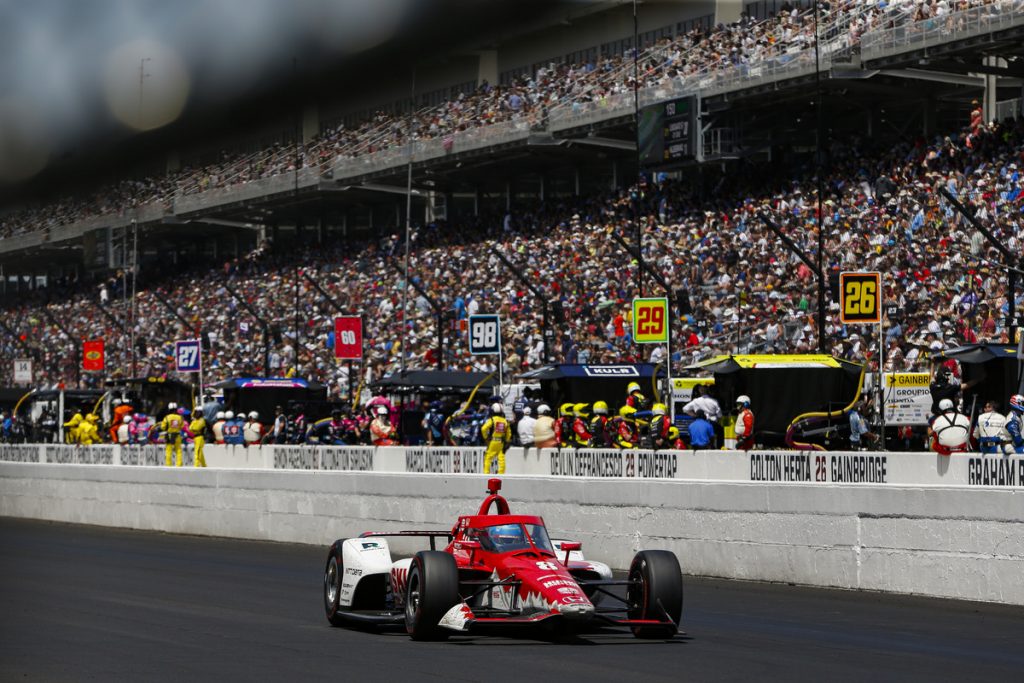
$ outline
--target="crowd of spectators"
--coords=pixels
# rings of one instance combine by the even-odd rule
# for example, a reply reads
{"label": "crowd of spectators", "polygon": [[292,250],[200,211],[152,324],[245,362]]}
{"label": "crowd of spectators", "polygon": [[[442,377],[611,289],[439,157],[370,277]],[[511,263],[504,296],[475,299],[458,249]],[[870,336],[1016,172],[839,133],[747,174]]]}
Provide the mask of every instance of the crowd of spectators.
{"label": "crowd of spectators", "polygon": [[[478,89],[436,106],[416,110],[412,115],[379,113],[360,124],[329,129],[313,139],[297,145],[279,144],[249,153],[222,153],[217,160],[155,177],[129,180],[0,214],[0,238],[48,229],[98,216],[122,214],[138,206],[157,204],[170,211],[175,197],[245,183],[306,168],[326,174],[336,162],[394,148],[412,140],[447,139],[469,130],[521,119],[533,125],[543,122],[557,107],[575,113],[606,104],[609,97],[632,92],[634,85],[632,50],[579,64],[552,63],[507,85],[482,84]],[[640,51],[639,88],[677,85],[693,76],[738,72],[811,57],[816,34],[810,3],[783,4],[775,15],[758,22],[746,14],[740,21],[707,29],[697,28],[660,41]],[[898,24],[947,22],[954,29],[958,11],[987,6],[995,13],[1022,0],[969,0],[887,1],[833,0],[819,3],[819,33],[826,51],[854,47],[865,32]]]}
{"label": "crowd of spectators", "polygon": [[[691,185],[656,175],[637,187],[519,207],[504,216],[483,216],[454,225],[435,223],[413,230],[409,275],[445,309],[446,368],[493,370],[494,357],[468,355],[460,321],[476,311],[501,314],[506,378],[545,363],[543,303],[512,276],[495,255],[500,252],[531,280],[549,308],[547,358],[556,362],[662,361],[666,350],[630,343],[629,302],[637,294],[638,266],[610,235],[632,239],[635,211],[642,225],[645,261],[687,295],[690,310],[675,321],[672,359],[675,374],[687,363],[721,352],[800,352],[818,349],[817,284],[810,269],[785,250],[760,217],[763,213],[815,258],[819,223],[823,226],[827,270],[877,270],[883,273],[886,306],[895,306],[885,325],[886,368],[927,371],[931,354],[968,341],[1007,341],[1008,282],[997,250],[936,193],[944,187],[970,207],[1011,251],[1019,253],[1024,235],[1021,166],[1024,162],[1024,121],[985,125],[976,119],[961,131],[878,150],[866,139],[837,140],[830,149],[821,222],[812,168],[760,169],[726,175],[710,196],[697,196]],[[201,331],[207,339],[206,381],[238,375],[281,375],[293,372],[323,380],[337,396],[349,392],[348,366],[332,359],[332,308],[301,273],[316,279],[344,310],[364,313],[366,363],[354,386],[401,368],[436,367],[439,341],[430,302],[402,282],[403,245],[397,233],[379,239],[282,248],[265,244],[244,258],[214,268],[178,269],[172,276],[139,288],[134,333],[122,276],[44,303],[31,294],[3,313],[10,332],[0,335],[2,357],[34,356],[38,384],[77,381],[77,339],[105,338],[108,374],[128,374],[133,347],[137,375],[160,375],[173,370],[173,342]],[[871,329],[841,326],[832,301],[822,329],[835,356],[876,364],[879,350]],[[238,293],[270,325],[266,355],[263,326],[230,292]],[[10,363],[0,367],[0,384],[11,384]],[[643,293],[662,294],[648,276]],[[97,375],[82,372],[84,384],[99,382]]]}

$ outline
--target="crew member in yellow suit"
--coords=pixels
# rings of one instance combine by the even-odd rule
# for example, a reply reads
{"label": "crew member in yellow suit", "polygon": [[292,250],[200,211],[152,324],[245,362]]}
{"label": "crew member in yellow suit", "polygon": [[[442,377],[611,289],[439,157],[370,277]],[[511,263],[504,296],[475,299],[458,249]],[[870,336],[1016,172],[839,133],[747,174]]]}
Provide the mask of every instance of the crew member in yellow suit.
{"label": "crew member in yellow suit", "polygon": [[79,427],[82,423],[84,419],[81,412],[76,412],[68,422],[64,423],[65,435],[65,441],[69,444],[74,444],[79,442]]}
{"label": "crew member in yellow suit", "polygon": [[165,445],[166,466],[172,466],[172,452],[176,450],[176,466],[180,468],[183,464],[182,447],[182,431],[184,427],[184,418],[177,413],[177,405],[171,402],[168,406],[168,413],[163,419],[160,424],[160,429],[164,433]]}
{"label": "crew member in yellow suit", "polygon": [[83,445],[87,445],[98,444],[102,442],[98,428],[99,416],[90,412],[86,417],[79,425],[77,429],[78,434],[77,438],[79,443]]}
{"label": "crew member in yellow suit", "polygon": [[497,456],[498,464],[498,474],[504,474],[506,465],[505,458],[505,452],[509,446],[511,438],[511,428],[505,417],[503,407],[499,402],[491,405],[491,416],[481,425],[481,435],[486,445],[484,468],[484,473],[490,473],[493,459]]}
{"label": "crew member in yellow suit", "polygon": [[193,437],[194,451],[194,467],[206,467],[204,453],[204,449],[207,424],[205,420],[201,409],[195,408],[192,413],[192,420],[189,425],[189,431]]}

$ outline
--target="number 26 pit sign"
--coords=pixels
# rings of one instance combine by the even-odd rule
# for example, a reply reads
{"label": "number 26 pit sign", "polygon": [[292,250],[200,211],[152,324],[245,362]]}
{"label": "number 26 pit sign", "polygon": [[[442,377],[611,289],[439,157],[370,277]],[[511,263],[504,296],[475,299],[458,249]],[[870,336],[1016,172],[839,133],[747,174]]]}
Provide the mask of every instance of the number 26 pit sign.
{"label": "number 26 pit sign", "polygon": [[669,318],[667,298],[633,298],[632,320],[633,324],[633,338],[636,343],[668,343],[668,330]]}
{"label": "number 26 pit sign", "polygon": [[843,324],[880,324],[882,317],[881,297],[882,293],[880,272],[842,272],[840,276],[840,319]]}
{"label": "number 26 pit sign", "polygon": [[361,360],[363,355],[362,320],[361,316],[343,316],[335,318],[334,350],[336,359],[343,360]]}

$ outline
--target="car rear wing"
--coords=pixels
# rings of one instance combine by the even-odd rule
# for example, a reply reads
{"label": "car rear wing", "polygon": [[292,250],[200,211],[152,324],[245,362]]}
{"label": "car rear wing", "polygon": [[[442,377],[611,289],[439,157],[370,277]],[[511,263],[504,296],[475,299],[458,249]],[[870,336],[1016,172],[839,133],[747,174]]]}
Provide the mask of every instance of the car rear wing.
{"label": "car rear wing", "polygon": [[435,539],[438,537],[444,537],[446,542],[450,542],[452,537],[450,531],[435,531],[407,530],[406,531],[384,532],[365,532],[359,535],[360,538],[380,537],[430,537],[430,550],[436,550],[436,543]]}

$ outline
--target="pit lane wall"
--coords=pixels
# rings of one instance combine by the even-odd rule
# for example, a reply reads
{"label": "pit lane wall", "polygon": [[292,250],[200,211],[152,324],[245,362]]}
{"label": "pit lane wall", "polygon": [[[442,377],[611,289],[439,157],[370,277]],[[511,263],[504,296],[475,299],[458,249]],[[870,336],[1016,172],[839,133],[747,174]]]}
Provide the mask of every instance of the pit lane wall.
{"label": "pit lane wall", "polygon": [[[1024,534],[1020,533],[1024,504],[1020,458],[953,457],[943,462],[928,454],[734,452],[660,453],[644,462],[644,452],[616,453],[621,465],[605,453],[511,452],[504,489],[514,508],[544,515],[553,536],[582,540],[586,555],[624,569],[637,548],[666,548],[675,551],[689,574],[907,593],[1024,605]],[[116,465],[132,458],[109,446],[109,464],[49,464],[86,449],[29,446],[0,448],[0,511],[1,515],[184,533],[319,544],[367,530],[448,529],[458,515],[477,510],[484,486],[479,449],[360,449],[343,456],[344,449],[273,449],[273,463],[279,467],[186,469]],[[271,448],[253,449],[240,454],[221,453],[217,456],[270,460]],[[374,471],[377,467],[398,466],[442,472]],[[142,460],[163,457],[162,449],[146,447]],[[16,454],[29,461],[33,451],[46,462],[9,462]],[[859,484],[838,480],[861,471]],[[395,542],[397,552],[414,548]],[[336,464],[356,471],[331,471]]]}
{"label": "pit lane wall", "polygon": [[[653,478],[745,482],[847,484],[1024,487],[1024,456],[997,457],[966,453],[949,456],[918,452],[674,451],[571,449],[533,449],[511,448],[506,455],[506,473],[521,475],[639,479]],[[250,447],[213,445],[205,447],[205,459],[210,468],[300,470],[332,470],[410,473],[478,473],[483,471],[484,449],[466,447],[272,446]],[[162,466],[166,462],[163,445],[127,446],[102,445],[82,447],[53,444],[0,445],[0,461],[15,462]],[[184,467],[193,465],[193,453],[187,447],[182,454]]]}

